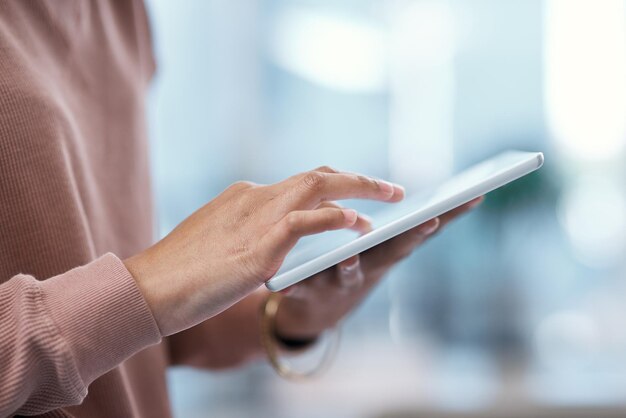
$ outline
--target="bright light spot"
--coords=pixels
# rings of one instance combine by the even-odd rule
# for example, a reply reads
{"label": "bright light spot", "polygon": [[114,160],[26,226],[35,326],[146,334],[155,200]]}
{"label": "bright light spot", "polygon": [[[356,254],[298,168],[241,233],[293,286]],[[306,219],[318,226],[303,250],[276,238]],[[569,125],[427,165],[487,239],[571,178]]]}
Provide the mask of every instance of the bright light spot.
{"label": "bright light spot", "polygon": [[[626,318],[626,306],[624,306],[622,295],[626,292],[626,283],[621,282],[618,286],[610,285],[601,287],[592,292],[587,299],[585,306],[585,310],[592,314],[601,328],[602,337],[601,342],[605,352],[612,352],[618,355],[622,355],[626,349],[626,330],[623,319]],[[622,365],[621,369],[625,369],[626,365]]]}
{"label": "bright light spot", "polygon": [[385,49],[384,35],[383,31],[371,25],[317,12],[294,9],[288,9],[278,15],[273,25],[275,29],[271,36],[271,53],[277,65],[305,79],[337,90],[366,92],[382,90],[386,84]]}
{"label": "bright light spot", "polygon": [[626,141],[626,41],[625,2],[621,0],[551,0],[546,3],[546,42],[545,55],[546,99],[548,118],[555,138],[561,147],[576,158],[594,160],[611,158],[624,149]]}
{"label": "bright light spot", "polygon": [[453,60],[456,50],[456,35],[454,29],[457,24],[448,1],[399,2],[390,7],[391,25],[391,31],[390,54],[398,63],[396,71],[404,70],[409,73],[420,67],[436,67],[449,64]]}
{"label": "bright light spot", "polygon": [[565,311],[550,315],[540,323],[536,330],[534,341],[537,354],[539,359],[544,366],[556,370],[569,371],[580,370],[580,367],[586,367],[593,358],[598,349],[597,344],[599,333],[597,325],[593,319],[584,313],[573,311]]}
{"label": "bright light spot", "polygon": [[587,176],[578,181],[567,190],[559,206],[559,217],[567,233],[576,254],[582,262],[592,267],[607,267],[623,261],[624,254],[626,254],[626,201],[621,187],[609,178],[593,176]]}

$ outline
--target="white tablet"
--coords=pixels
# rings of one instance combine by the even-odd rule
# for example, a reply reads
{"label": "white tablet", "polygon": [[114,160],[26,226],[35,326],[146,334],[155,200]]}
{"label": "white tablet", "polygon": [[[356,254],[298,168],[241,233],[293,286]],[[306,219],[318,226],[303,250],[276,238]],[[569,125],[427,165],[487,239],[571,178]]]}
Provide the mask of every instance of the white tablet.
{"label": "white tablet", "polygon": [[427,221],[536,170],[543,165],[543,154],[538,152],[507,151],[480,163],[454,176],[429,192],[407,197],[401,202],[388,204],[383,210],[373,214],[369,214],[373,221],[374,230],[362,236],[351,230],[332,231],[303,238],[298,243],[287,256],[277,274],[266,282],[267,288],[272,291],[280,291],[336,264],[352,256],[360,253]]}

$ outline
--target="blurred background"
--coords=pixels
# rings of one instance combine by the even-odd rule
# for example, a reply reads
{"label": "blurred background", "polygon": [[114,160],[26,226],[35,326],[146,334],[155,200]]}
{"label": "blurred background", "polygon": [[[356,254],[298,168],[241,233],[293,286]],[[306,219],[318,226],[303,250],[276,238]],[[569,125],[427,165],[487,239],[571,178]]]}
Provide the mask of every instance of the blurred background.
{"label": "blurred background", "polygon": [[626,416],[626,2],[622,0],[200,0],[148,0],[159,67],[148,103],[160,235],[166,234],[185,217],[239,178],[266,183],[324,164],[392,179],[415,191],[433,184],[455,172],[507,148],[545,152],[546,164],[542,170],[492,194],[478,210],[460,220],[403,262],[346,322],[338,360],[324,378],[305,384],[284,383],[265,363],[234,371],[209,373],[180,367],[168,373],[176,416],[366,417],[539,416],[544,409],[549,416]]}

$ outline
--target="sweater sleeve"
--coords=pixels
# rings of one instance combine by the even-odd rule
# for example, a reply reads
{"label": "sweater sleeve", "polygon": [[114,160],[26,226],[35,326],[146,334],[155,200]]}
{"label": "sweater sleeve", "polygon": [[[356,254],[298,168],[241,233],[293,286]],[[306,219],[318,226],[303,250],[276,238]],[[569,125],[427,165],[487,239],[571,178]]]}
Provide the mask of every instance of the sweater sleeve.
{"label": "sweater sleeve", "polygon": [[144,348],[160,342],[161,334],[149,308],[134,280],[121,261],[112,254],[106,254],[95,261],[44,281],[25,275],[17,275],[0,286],[0,416],[18,414],[33,415],[62,407],[81,403],[87,393],[87,387],[94,380]]}

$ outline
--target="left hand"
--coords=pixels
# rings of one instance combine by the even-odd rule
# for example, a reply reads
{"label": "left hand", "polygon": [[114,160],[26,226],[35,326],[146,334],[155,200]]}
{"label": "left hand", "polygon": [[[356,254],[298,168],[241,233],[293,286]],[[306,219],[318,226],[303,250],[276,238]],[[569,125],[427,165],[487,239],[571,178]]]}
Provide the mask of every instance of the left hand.
{"label": "left hand", "polygon": [[[363,253],[352,257],[331,268],[324,271],[283,291],[285,295],[278,310],[276,320],[276,331],[279,336],[291,339],[313,339],[325,330],[334,326],[360,303],[371,290],[394,265],[412,253],[414,249],[423,243],[437,231],[441,230],[448,222],[478,205],[484,199],[480,197],[410,230]],[[362,218],[357,227],[365,231],[368,227],[367,222]]]}

